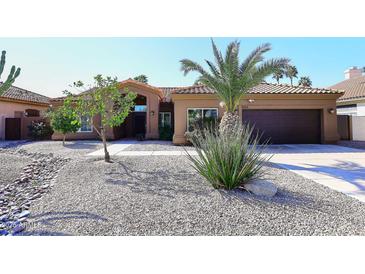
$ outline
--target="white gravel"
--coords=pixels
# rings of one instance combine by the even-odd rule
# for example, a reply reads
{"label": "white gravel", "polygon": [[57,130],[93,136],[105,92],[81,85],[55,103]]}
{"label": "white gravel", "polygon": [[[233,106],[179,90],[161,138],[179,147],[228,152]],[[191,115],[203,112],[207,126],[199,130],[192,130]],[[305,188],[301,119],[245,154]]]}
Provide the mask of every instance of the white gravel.
{"label": "white gravel", "polygon": [[102,142],[97,140],[84,140],[80,141],[66,141],[64,146],[62,145],[62,141],[46,141],[28,142],[24,144],[18,146],[18,148],[23,149],[31,153],[40,153],[47,154],[52,153],[56,156],[61,156],[69,158],[79,158],[84,156],[89,153],[102,148]]}
{"label": "white gravel", "polygon": [[1,186],[10,183],[17,178],[19,174],[23,171],[23,167],[24,167],[31,162],[31,159],[14,155],[2,153],[0,153],[0,189],[2,187]]}
{"label": "white gravel", "polygon": [[279,187],[278,195],[271,200],[261,199],[241,190],[230,192],[215,190],[189,166],[189,161],[183,156],[150,156],[148,157],[123,157],[110,164],[94,159],[79,158],[67,164],[60,172],[56,183],[51,192],[35,203],[31,209],[30,223],[25,234],[32,235],[365,235],[365,204],[286,170],[267,166],[267,177]]}

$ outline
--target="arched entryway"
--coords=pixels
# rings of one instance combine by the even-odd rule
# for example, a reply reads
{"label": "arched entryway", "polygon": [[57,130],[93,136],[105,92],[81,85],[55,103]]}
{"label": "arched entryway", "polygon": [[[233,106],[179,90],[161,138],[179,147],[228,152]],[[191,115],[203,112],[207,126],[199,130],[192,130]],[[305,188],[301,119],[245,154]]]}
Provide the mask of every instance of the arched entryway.
{"label": "arched entryway", "polygon": [[133,109],[129,114],[122,125],[114,128],[114,134],[116,139],[125,138],[142,138],[142,139],[146,137],[147,125],[147,116],[148,110],[147,101],[147,97],[142,95],[138,94],[135,100],[135,105]]}
{"label": "arched entryway", "polygon": [[122,92],[128,91],[137,93],[137,97],[135,101],[135,106],[122,125],[118,127],[113,128],[113,135],[112,139],[131,138],[136,138],[143,135],[145,139],[158,139],[159,137],[158,121],[159,107],[160,102],[163,96],[163,92],[160,89],[129,79],[120,83],[121,91]]}

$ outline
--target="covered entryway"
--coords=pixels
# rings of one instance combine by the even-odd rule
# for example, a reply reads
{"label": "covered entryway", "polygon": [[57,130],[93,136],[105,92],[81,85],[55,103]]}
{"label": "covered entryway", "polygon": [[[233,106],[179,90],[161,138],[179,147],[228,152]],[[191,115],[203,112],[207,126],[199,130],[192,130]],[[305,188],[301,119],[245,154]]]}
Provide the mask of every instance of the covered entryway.
{"label": "covered entryway", "polygon": [[321,143],[321,110],[287,109],[277,109],[273,110],[243,110],[242,115],[243,122],[255,126],[255,132],[262,134],[261,141],[269,140],[269,143],[274,144],[316,144]]}
{"label": "covered entryway", "polygon": [[145,138],[146,133],[147,115],[148,109],[147,104],[147,100],[146,96],[138,95],[135,101],[135,105],[133,109],[126,118],[123,124],[118,127],[114,127],[114,135],[116,139],[125,138],[130,138],[141,137]]}
{"label": "covered entryway", "polygon": [[21,138],[21,118],[6,118],[5,121],[5,140],[20,140]]}

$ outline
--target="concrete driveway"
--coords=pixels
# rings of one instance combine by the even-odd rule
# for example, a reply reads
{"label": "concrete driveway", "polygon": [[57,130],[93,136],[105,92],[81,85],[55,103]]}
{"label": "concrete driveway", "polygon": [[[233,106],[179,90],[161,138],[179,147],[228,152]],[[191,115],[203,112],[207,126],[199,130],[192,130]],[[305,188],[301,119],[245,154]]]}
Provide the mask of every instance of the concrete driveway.
{"label": "concrete driveway", "polygon": [[281,167],[289,170],[323,185],[344,193],[361,201],[365,202],[365,150],[351,148],[333,145],[279,145],[270,147],[270,152],[275,153],[270,161],[277,164]]}

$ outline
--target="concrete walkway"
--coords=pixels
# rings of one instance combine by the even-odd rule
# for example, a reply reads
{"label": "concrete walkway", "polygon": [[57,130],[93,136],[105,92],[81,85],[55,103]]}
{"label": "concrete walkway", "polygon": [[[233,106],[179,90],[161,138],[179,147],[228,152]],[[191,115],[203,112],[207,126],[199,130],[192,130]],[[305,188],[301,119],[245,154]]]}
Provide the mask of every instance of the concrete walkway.
{"label": "concrete walkway", "polygon": [[[108,151],[111,156],[117,155],[119,153],[128,147],[136,143],[138,141],[132,140],[120,140],[122,141],[117,141],[112,143],[112,144],[107,146]],[[104,149],[100,149],[91,153],[87,154],[89,156],[103,156],[104,154]]]}
{"label": "concrete walkway", "polygon": [[332,145],[286,145],[282,146],[272,146],[269,150],[278,152],[272,157],[271,162],[278,164],[281,167],[289,170],[309,179],[355,198],[361,201],[365,202],[365,151],[357,149]]}

